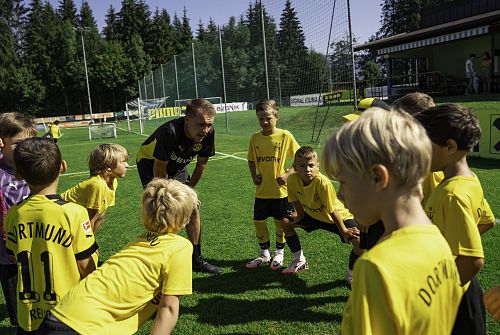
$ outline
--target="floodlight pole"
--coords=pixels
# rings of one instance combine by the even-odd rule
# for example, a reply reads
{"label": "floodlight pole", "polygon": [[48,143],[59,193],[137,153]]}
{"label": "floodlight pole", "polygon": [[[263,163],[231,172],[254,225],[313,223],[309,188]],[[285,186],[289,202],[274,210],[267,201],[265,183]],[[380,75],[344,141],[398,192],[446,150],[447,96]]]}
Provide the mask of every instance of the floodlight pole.
{"label": "floodlight pole", "polygon": [[277,67],[278,71],[278,84],[279,92],[280,106],[283,106],[282,99],[282,92],[281,85],[280,70],[280,66],[281,66],[279,63]]}
{"label": "floodlight pole", "polygon": [[353,86],[353,90],[354,108],[357,109],[357,93],[356,76],[356,72],[354,54],[353,43],[352,32],[351,21],[350,4],[350,0],[347,0],[348,22],[350,45],[351,58],[352,66]]}
{"label": "floodlight pole", "polygon": [[192,52],[193,66],[194,78],[195,86],[196,98],[200,97],[198,95],[197,77],[196,72],[196,65],[195,56],[194,47],[194,43],[192,43]]}
{"label": "floodlight pole", "polygon": [[174,59],[175,75],[176,83],[177,97],[178,102],[180,99],[179,90],[178,79],[177,66],[176,59],[176,55],[174,55]]}
{"label": "floodlight pole", "polygon": [[85,45],[84,42],[83,31],[87,30],[88,29],[82,27],[74,28],[74,29],[80,32],[81,36],[81,40],[83,53],[84,63],[87,91],[88,95],[89,109],[91,119],[91,123],[93,123],[93,117],[92,106],[90,90],[89,84],[88,73],[86,57]]}
{"label": "floodlight pole", "polygon": [[165,88],[164,77],[163,68],[163,64],[161,64],[160,67],[161,71],[162,87],[163,94],[163,98],[165,98],[166,94],[165,93]]}
{"label": "floodlight pole", "polygon": [[223,84],[224,104],[225,119],[226,127],[226,131],[229,132],[228,124],[227,109],[226,93],[225,78],[224,65],[224,61],[222,43],[221,32],[220,27],[218,27],[219,39],[220,48],[221,66],[222,78]]}
{"label": "floodlight pole", "polygon": [[155,72],[151,71],[151,79],[153,94],[153,98],[155,101],[156,97],[155,92],[154,77],[154,73]]}
{"label": "floodlight pole", "polygon": [[264,61],[265,69],[266,84],[267,98],[268,99],[270,98],[269,87],[268,67],[267,60],[267,54],[266,41],[265,34],[264,15],[262,3],[262,0],[260,0],[261,21],[263,39]]}

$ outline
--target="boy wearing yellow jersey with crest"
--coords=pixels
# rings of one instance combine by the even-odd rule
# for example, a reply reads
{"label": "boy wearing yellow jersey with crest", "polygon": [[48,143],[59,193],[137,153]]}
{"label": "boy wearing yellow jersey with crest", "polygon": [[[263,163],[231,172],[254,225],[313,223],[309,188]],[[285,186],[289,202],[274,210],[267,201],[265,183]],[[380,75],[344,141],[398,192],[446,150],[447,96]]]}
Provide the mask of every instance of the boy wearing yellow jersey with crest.
{"label": "boy wearing yellow jersey with crest", "polygon": [[340,236],[342,242],[346,243],[353,242],[355,246],[350,254],[348,272],[346,277],[349,287],[352,282],[352,270],[356,260],[363,251],[359,248],[359,231],[356,227],[356,223],[352,215],[337,198],[336,193],[329,179],[319,172],[319,164],[317,154],[312,148],[305,146],[296,151],[293,166],[296,172],[288,178],[288,200],[293,203],[296,210],[296,219],[292,222],[285,219],[284,228],[288,246],[294,255],[294,259],[289,266],[282,273],[291,274],[305,270],[309,267],[301,247],[299,238],[293,228],[301,228],[308,232],[320,229],[334,233]]}
{"label": "boy wearing yellow jersey with crest", "polygon": [[120,335],[133,334],[156,313],[151,334],[170,334],[175,326],[179,313],[179,296],[192,294],[192,257],[193,247],[190,241],[176,234],[189,222],[191,216],[199,204],[196,192],[190,187],[174,179],[155,178],[146,186],[142,196],[142,220],[145,230],[136,240],[131,242],[115,255],[111,257],[90,276],[74,287],[48,315],[40,328],[39,334],[93,334]]}
{"label": "boy wearing yellow jersey with crest", "polygon": [[[271,270],[279,270],[283,265],[285,240],[285,236],[282,226],[282,221],[294,208],[288,203],[286,182],[289,175],[294,172],[293,167],[287,170],[285,165],[287,158],[291,158],[299,147],[298,143],[289,131],[277,128],[276,124],[279,117],[279,105],[273,100],[268,99],[257,103],[256,112],[262,131],[253,134],[251,138],[247,157],[250,173],[253,181],[256,186],[256,192],[253,216],[257,240],[260,247],[260,253],[258,257],[246,264],[246,268],[255,268],[263,264],[271,263]],[[274,218],[276,238],[276,249],[272,258],[269,250],[270,246],[270,240],[266,220],[269,216]]]}
{"label": "boy wearing yellow jersey with crest", "polygon": [[76,203],[86,208],[90,217],[92,228],[95,234],[102,223],[107,208],[115,205],[115,196],[118,185],[118,179],[125,177],[128,166],[128,153],[126,149],[120,145],[116,144],[102,144],[92,150],[89,156],[89,162],[90,178],[85,180],[65,191],[61,195],[64,200]]}
{"label": "boy wearing yellow jersey with crest", "polygon": [[458,272],[449,246],[437,227],[431,223],[421,205],[421,180],[429,173],[431,160],[432,147],[424,128],[406,113],[375,108],[366,111],[357,119],[342,126],[339,131],[327,141],[324,151],[324,159],[328,175],[336,178],[339,182],[338,196],[360,224],[371,225],[382,220],[385,230],[384,234],[376,244],[359,258],[354,267],[352,290],[345,308],[342,323],[342,334],[447,334],[451,332],[462,294]]}
{"label": "boy wearing yellow jersey with crest", "polygon": [[451,247],[460,276],[461,283],[466,291],[462,300],[454,328],[452,334],[485,334],[486,320],[482,289],[475,276],[480,270],[484,263],[484,254],[478,225],[485,210],[485,203],[482,187],[477,177],[468,166],[466,153],[474,147],[480,139],[481,131],[478,118],[470,109],[458,104],[443,104],[427,110],[415,115],[416,119],[424,126],[433,145],[433,150],[431,171],[443,171],[444,178],[430,195],[424,206],[426,212],[430,219],[439,229]]}
{"label": "boy wearing yellow jersey with crest", "polygon": [[14,151],[14,160],[16,177],[24,179],[28,183],[31,193],[28,198],[10,208],[4,222],[7,234],[7,250],[16,260],[18,265],[17,306],[18,334],[35,334],[45,316],[73,286],[95,269],[95,264],[91,256],[97,249],[87,212],[84,208],[76,204],[66,202],[56,194],[60,173],[66,172],[66,162],[62,160],[58,146],[53,141],[37,138],[28,138],[18,143]]}

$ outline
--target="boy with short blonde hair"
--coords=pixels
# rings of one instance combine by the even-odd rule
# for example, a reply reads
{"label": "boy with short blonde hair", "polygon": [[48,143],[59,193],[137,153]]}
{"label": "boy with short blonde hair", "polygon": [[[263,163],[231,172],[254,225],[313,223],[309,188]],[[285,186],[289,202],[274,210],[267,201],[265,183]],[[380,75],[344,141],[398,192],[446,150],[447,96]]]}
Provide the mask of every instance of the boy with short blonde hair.
{"label": "boy with short blonde hair", "polygon": [[422,124],[433,144],[433,150],[431,171],[443,171],[444,179],[435,189],[429,197],[424,207],[427,214],[431,220],[439,229],[451,247],[460,276],[461,283],[466,291],[462,300],[455,325],[452,334],[484,334],[486,325],[485,311],[483,301],[483,291],[476,277],[484,263],[484,254],[478,225],[484,210],[484,194],[478,178],[468,165],[466,152],[471,150],[479,141],[481,134],[478,118],[471,110],[464,106],[457,104],[442,104],[416,115],[417,120]]}
{"label": "boy with short blonde hair", "polygon": [[188,223],[193,212],[197,210],[198,200],[196,193],[193,189],[173,179],[154,178],[146,187],[142,196],[142,222],[146,230],[135,241],[131,242],[119,252],[110,258],[94,273],[72,289],[48,315],[41,327],[39,334],[56,334],[60,332],[66,334],[134,334],[156,311],[156,315],[152,328],[152,334],[170,334],[175,326],[179,312],[179,296],[192,294],[192,267],[191,256],[193,248],[191,242],[176,234]]}
{"label": "boy with short blonde hair", "polygon": [[294,228],[303,228],[307,233],[320,229],[334,233],[340,236],[342,242],[347,243],[353,242],[354,246],[349,258],[349,265],[346,279],[349,286],[352,282],[352,272],[354,264],[362,251],[359,247],[359,233],[352,215],[337,198],[336,193],[329,179],[319,172],[319,164],[317,154],[311,147],[305,146],[296,151],[293,165],[295,172],[288,179],[288,200],[294,205],[297,214],[294,220],[284,220],[283,225],[288,245],[295,257],[288,268],[282,271],[285,275],[303,271],[309,267],[302,250],[299,238]]}
{"label": "boy with short blonde hair", "polygon": [[128,153],[126,149],[120,145],[116,144],[101,144],[90,152],[89,161],[90,178],[76,185],[62,193],[61,196],[67,201],[73,202],[87,208],[94,234],[100,228],[107,208],[115,205],[115,196],[118,185],[118,178],[123,178],[126,174],[128,166]]}
{"label": "boy with short blonde hair", "polygon": [[362,114],[359,118],[342,126],[340,130],[327,141],[324,152],[327,173],[340,182],[338,195],[360,224],[371,225],[382,220],[385,230],[384,235],[376,245],[361,256],[355,264],[352,291],[345,308],[342,323],[342,334],[450,334],[462,294],[458,272],[448,245],[436,226],[431,224],[420,204],[420,182],[429,172],[432,146],[423,129],[408,113],[370,109]]}
{"label": "boy with short blonde hair", "polygon": [[[293,167],[286,169],[286,161],[288,157],[292,157],[299,146],[296,140],[289,131],[277,128],[276,124],[279,117],[279,105],[273,100],[267,99],[258,103],[256,107],[256,114],[262,130],[252,135],[247,156],[249,170],[253,182],[256,186],[256,192],[253,217],[257,241],[260,247],[260,253],[258,257],[244,265],[250,269],[269,263],[272,270],[279,270],[283,265],[285,240],[285,236],[282,225],[282,221],[293,209],[287,198],[287,188],[286,183],[288,176],[294,172]],[[270,239],[266,219],[272,216],[274,220],[276,237],[276,249],[272,258],[269,250],[270,246]]]}
{"label": "boy with short blonde hair", "polygon": [[[0,140],[3,146],[0,158],[0,190],[3,194],[3,204],[7,210],[28,196],[30,191],[26,181],[16,179],[14,172],[14,166],[13,153],[17,143],[25,139],[36,135],[36,129],[33,119],[19,112],[10,112],[6,113],[0,113]],[[8,256],[5,247],[5,237],[0,240],[0,279],[5,299],[6,306],[10,321],[13,326],[17,326],[16,307],[17,266]]]}
{"label": "boy with short blonde hair", "polygon": [[56,305],[68,290],[95,269],[95,263],[91,256],[97,249],[86,210],[81,206],[66,202],[56,194],[60,173],[66,172],[66,162],[62,160],[58,146],[53,141],[37,138],[29,138],[18,143],[14,151],[15,174],[26,181],[31,189],[30,197],[11,207],[5,219],[5,224],[7,235],[7,250],[17,261],[18,266],[17,305],[19,329],[17,334],[30,334],[38,329],[46,313]]}

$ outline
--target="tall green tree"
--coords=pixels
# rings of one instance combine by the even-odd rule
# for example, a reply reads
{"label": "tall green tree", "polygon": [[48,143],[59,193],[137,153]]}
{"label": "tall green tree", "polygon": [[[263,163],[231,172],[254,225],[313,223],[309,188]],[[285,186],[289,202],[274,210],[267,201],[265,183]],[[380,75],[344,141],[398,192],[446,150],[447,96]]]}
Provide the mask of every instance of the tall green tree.
{"label": "tall green tree", "polygon": [[280,70],[279,73],[280,85],[285,95],[302,94],[306,88],[301,80],[307,76],[306,62],[308,53],[307,47],[305,45],[305,37],[295,10],[291,5],[291,0],[285,1],[285,7],[281,15],[277,40]]}
{"label": "tall green tree", "polygon": [[60,4],[58,9],[57,12],[63,21],[69,21],[71,25],[76,27],[77,19],[77,10],[75,4],[73,0],[60,0],[59,4]]}
{"label": "tall green tree", "polygon": [[106,41],[110,41],[118,39],[117,15],[113,6],[111,4],[110,6],[105,17],[105,25],[103,29],[102,33]]}
{"label": "tall green tree", "polygon": [[156,66],[165,63],[173,57],[174,53],[173,29],[170,22],[170,16],[164,8],[161,12],[157,9],[156,10],[152,20],[149,41],[150,45],[148,49],[151,50],[150,55],[152,62]]}

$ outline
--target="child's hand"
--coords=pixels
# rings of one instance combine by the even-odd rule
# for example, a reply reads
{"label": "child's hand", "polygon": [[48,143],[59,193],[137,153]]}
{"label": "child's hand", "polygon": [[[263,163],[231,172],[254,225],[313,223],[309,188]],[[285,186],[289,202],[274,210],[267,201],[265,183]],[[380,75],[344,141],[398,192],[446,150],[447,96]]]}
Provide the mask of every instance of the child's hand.
{"label": "child's hand", "polygon": [[289,174],[285,173],[281,175],[276,178],[277,183],[281,186],[286,184],[287,179],[288,175]]}
{"label": "child's hand", "polygon": [[347,228],[342,234],[345,240],[349,242],[354,239],[359,239],[360,232],[359,232],[358,228],[354,227],[350,228]]}
{"label": "child's hand", "polygon": [[494,320],[499,321],[500,321],[500,286],[491,289],[484,294],[484,303],[487,309],[491,314]]}
{"label": "child's hand", "polygon": [[262,176],[260,175],[255,175],[255,177],[253,179],[254,184],[256,185],[260,185],[262,181]]}

